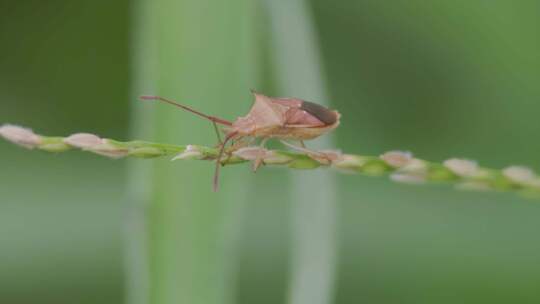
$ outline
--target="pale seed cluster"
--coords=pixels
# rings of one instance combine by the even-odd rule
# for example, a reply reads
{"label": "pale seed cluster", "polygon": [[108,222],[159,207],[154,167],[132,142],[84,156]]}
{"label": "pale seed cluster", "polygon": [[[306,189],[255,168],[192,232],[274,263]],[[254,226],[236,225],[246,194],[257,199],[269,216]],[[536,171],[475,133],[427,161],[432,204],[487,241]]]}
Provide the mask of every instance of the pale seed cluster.
{"label": "pale seed cluster", "polygon": [[37,135],[30,129],[8,124],[0,126],[0,135],[9,141],[13,143],[28,149],[33,149],[38,146],[42,143],[41,137]]}
{"label": "pale seed cluster", "polygon": [[[284,151],[270,150],[259,147],[244,147],[230,153],[226,153],[221,160],[222,164],[261,160],[264,164],[275,165],[286,165],[290,167],[310,169],[320,166],[327,166],[349,172],[376,175],[390,173],[390,177],[393,181],[408,183],[422,183],[428,181],[445,181],[454,182],[461,189],[489,190],[502,183],[504,189],[517,190],[524,189],[540,191],[540,178],[532,169],[521,166],[511,166],[501,170],[494,170],[482,168],[474,161],[466,159],[454,158],[446,160],[441,164],[432,163],[413,157],[412,153],[405,151],[389,151],[377,157],[343,154],[337,151],[312,151],[308,150],[304,153],[295,153]],[[75,148],[113,158],[119,158],[127,156],[142,157],[154,157],[170,155],[177,155],[171,160],[182,160],[193,159],[206,160],[217,159],[217,149],[194,145],[189,145],[185,147],[137,141],[129,142],[119,142],[88,133],[76,133],[64,138],[60,137],[47,137],[36,134],[30,129],[13,125],[7,124],[0,127],[0,136],[13,143],[28,149],[38,149],[51,152],[60,152]]]}

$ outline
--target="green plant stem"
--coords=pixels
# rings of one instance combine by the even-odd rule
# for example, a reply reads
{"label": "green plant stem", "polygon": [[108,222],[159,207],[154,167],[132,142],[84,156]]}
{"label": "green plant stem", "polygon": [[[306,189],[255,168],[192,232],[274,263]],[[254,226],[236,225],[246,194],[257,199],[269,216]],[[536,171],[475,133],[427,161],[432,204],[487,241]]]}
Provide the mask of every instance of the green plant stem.
{"label": "green plant stem", "polygon": [[[150,232],[151,222],[148,214],[152,204],[153,190],[155,186],[155,181],[151,177],[155,169],[151,162],[141,162],[132,158],[128,163],[127,182],[127,197],[125,211],[125,276],[126,286],[125,291],[127,304],[146,304],[151,303],[155,289],[151,280],[152,266],[151,256],[153,253],[150,247],[151,241]],[[136,101],[141,92],[155,92],[157,88],[158,73],[157,68],[157,40],[156,29],[159,17],[156,11],[156,5],[150,1],[136,0],[132,2],[131,18],[131,56],[130,60],[132,64],[131,77],[131,100]],[[130,106],[130,136],[148,138],[155,135],[155,108],[146,108],[138,106]]]}
{"label": "green plant stem", "polygon": [[[139,235],[138,246],[146,254],[133,257],[132,267],[145,270],[132,272],[135,276],[147,274],[147,278],[131,278],[147,285],[147,296],[135,289],[137,285],[133,283],[127,293],[133,293],[133,303],[166,304],[170,303],[211,304],[234,303],[235,291],[238,238],[241,223],[242,205],[247,202],[245,181],[248,171],[232,168],[227,173],[227,183],[222,183],[219,193],[208,192],[208,173],[203,164],[193,162],[184,164],[181,170],[167,162],[156,161],[142,167],[139,162],[132,162],[130,174],[134,174],[130,186],[132,198],[142,192],[145,201],[141,203],[145,229]],[[256,88],[257,66],[255,35],[254,1],[246,0],[219,1],[215,0],[135,0],[138,9],[134,12],[135,30],[133,34],[133,95],[159,95],[183,102],[203,112],[216,113],[228,117],[243,110],[249,93],[245,88]],[[133,97],[132,138],[150,138],[159,142],[177,142],[180,137],[188,141],[213,142],[215,137],[208,122],[174,109],[167,105],[140,103]],[[185,148],[139,143],[127,143],[126,155],[136,157],[154,157],[160,155],[172,155]],[[146,298],[138,302],[139,296]],[[224,199],[229,204],[221,204]]]}
{"label": "green plant stem", "polygon": [[[287,302],[291,304],[331,304],[334,296],[335,272],[338,262],[338,247],[336,233],[338,191],[337,190],[335,175],[330,172],[321,170],[310,174],[292,174],[291,189],[291,239],[290,248],[291,260]],[[326,87],[325,75],[316,31],[308,2],[304,0],[265,0],[264,4],[269,16],[271,44],[273,50],[269,55],[272,59],[276,85],[280,96],[298,96],[315,101],[331,108]],[[310,143],[310,147],[332,147],[332,136],[324,136]]]}

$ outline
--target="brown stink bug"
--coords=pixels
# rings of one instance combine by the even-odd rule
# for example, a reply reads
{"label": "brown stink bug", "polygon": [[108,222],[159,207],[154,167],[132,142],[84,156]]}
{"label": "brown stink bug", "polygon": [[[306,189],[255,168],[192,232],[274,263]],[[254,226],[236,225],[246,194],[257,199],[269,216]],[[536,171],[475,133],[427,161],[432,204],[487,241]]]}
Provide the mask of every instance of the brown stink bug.
{"label": "brown stink bug", "polygon": [[[231,152],[243,145],[248,145],[258,138],[262,139],[260,144],[262,148],[269,138],[277,138],[288,146],[304,151],[318,153],[306,149],[303,141],[313,139],[336,128],[341,120],[339,112],[311,102],[295,98],[273,98],[254,92],[255,102],[247,115],[237,118],[234,122],[224,119],[204,114],[189,107],[159,96],[141,96],[141,100],[156,100],[171,104],[210,120],[214,125],[219,141],[219,152],[216,162],[216,167],[214,177],[214,191],[217,191],[220,164],[228,141],[241,142],[231,146]],[[221,141],[217,124],[224,125],[225,140]],[[262,159],[256,159],[252,165],[255,171],[262,163]],[[292,145],[284,140],[300,141],[301,147]]]}

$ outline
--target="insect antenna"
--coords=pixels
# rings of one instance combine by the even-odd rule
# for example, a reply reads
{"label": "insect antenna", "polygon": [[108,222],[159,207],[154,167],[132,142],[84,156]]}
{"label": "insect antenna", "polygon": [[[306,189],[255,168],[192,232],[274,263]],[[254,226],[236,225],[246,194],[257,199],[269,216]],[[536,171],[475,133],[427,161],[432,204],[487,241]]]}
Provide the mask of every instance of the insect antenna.
{"label": "insect antenna", "polygon": [[215,123],[218,123],[223,125],[232,126],[232,122],[229,121],[224,119],[213,116],[207,115],[191,108],[189,107],[176,102],[165,98],[160,96],[152,96],[144,95],[139,97],[141,98],[139,99],[146,101],[152,100],[155,101],[161,101],[181,108],[192,113],[207,119]]}
{"label": "insect antenna", "polygon": [[227,142],[233,138],[238,134],[237,132],[233,132],[233,133],[228,134],[221,145],[216,161],[216,165],[215,170],[213,181],[213,192],[217,192],[219,184],[219,173],[221,165],[221,159],[224,153],[225,147]]}

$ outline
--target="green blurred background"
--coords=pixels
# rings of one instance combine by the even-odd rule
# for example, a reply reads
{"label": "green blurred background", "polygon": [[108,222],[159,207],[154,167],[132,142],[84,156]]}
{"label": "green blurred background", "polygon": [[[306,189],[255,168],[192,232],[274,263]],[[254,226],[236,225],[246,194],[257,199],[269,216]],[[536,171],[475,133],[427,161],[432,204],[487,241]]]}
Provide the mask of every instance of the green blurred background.
{"label": "green blurred background", "polygon": [[[342,125],[334,134],[335,145],[346,152],[378,154],[391,149],[411,150],[418,156],[438,162],[453,156],[479,160],[482,165],[499,168],[510,164],[527,165],[539,171],[540,55],[540,2],[531,0],[507,1],[336,1],[308,0],[308,14],[312,16],[329,97],[326,102],[343,113]],[[247,84],[279,96],[271,59],[276,47],[268,38],[268,7],[247,1],[177,1],[179,10],[173,10],[175,1],[98,1],[4,1],[0,2],[0,121],[32,127],[36,132],[49,135],[63,135],[83,131],[121,140],[148,133],[144,139],[213,144],[213,131],[208,124],[176,109],[137,103],[135,95],[155,92],[182,100],[211,113],[231,118],[245,113],[251,101],[247,87],[218,85],[241,74]],[[538,241],[540,205],[512,194],[459,192],[443,186],[404,186],[381,179],[349,175],[332,175],[337,181],[337,198],[333,203],[337,213],[337,270],[332,298],[335,303],[540,303],[540,245]],[[0,147],[0,303],[123,303],[142,303],[132,298],[133,248],[126,222],[134,194],[132,177],[145,169],[124,160],[114,161],[83,153],[50,154],[24,150],[2,141]],[[220,264],[233,274],[227,286],[232,303],[289,303],[290,247],[291,188],[286,170],[264,168],[255,175],[248,175],[248,166],[223,169],[224,191],[216,196],[210,195],[211,164],[171,164],[166,160],[137,160],[152,165],[157,172],[176,174],[158,177],[166,191],[178,183],[177,192],[157,193],[156,201],[181,196],[186,186],[191,200],[181,206],[209,224],[209,231],[191,231],[194,245],[220,226],[211,226],[221,213],[234,212],[233,262]],[[169,266],[166,245],[160,265],[150,270],[149,279],[162,278],[160,270],[205,262],[198,250],[178,257],[184,264]],[[150,246],[162,246],[176,231],[174,226],[151,229]],[[158,54],[140,52],[138,43],[151,40],[156,31],[161,39]],[[156,29],[148,29],[142,21],[146,8],[157,10]],[[172,278],[160,284],[190,289],[189,283]],[[157,75],[145,75],[154,55],[159,59]],[[174,297],[150,296],[152,303],[174,303]],[[138,87],[144,77],[160,78],[159,84]],[[142,111],[153,116],[146,124],[156,126],[156,131],[140,130],[146,123]],[[249,29],[250,45],[234,29]],[[190,128],[176,129],[168,121],[179,121]],[[159,221],[160,212],[151,212],[151,221]],[[181,186],[196,171],[195,182]],[[224,46],[207,49],[207,41]],[[217,76],[196,71],[210,71],[216,66]],[[237,203],[238,188],[245,202]],[[211,277],[213,267],[204,268]]]}

